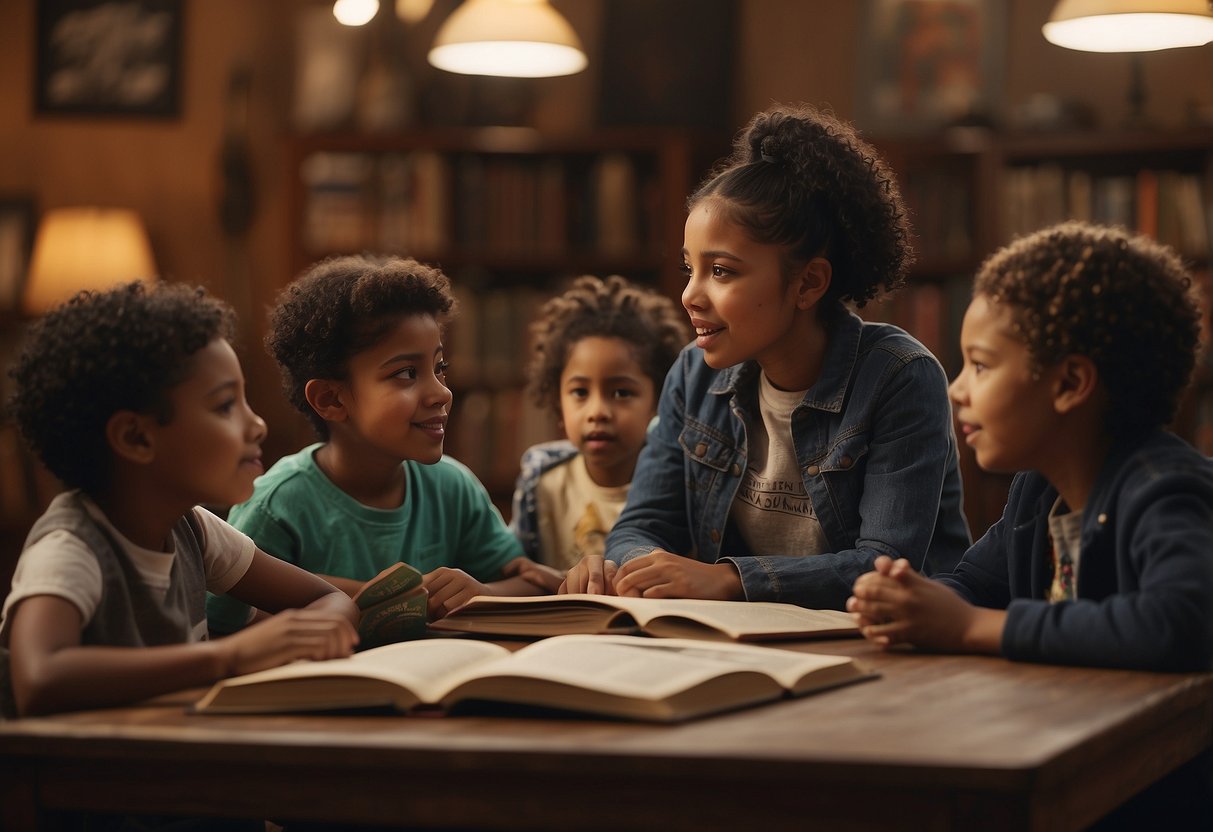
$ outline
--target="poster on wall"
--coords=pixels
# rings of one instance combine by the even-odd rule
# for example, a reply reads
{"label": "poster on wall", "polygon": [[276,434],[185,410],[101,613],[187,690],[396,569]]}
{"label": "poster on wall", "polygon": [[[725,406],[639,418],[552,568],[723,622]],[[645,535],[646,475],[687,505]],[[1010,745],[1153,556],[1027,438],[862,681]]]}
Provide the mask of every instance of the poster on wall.
{"label": "poster on wall", "polygon": [[865,0],[858,72],[857,124],[871,134],[923,133],[953,124],[990,124],[996,120],[1001,96],[1004,25],[1002,19],[1004,4],[998,0]]}
{"label": "poster on wall", "polygon": [[34,109],[36,114],[153,117],[174,117],[180,113],[182,14],[183,0],[37,0]]}

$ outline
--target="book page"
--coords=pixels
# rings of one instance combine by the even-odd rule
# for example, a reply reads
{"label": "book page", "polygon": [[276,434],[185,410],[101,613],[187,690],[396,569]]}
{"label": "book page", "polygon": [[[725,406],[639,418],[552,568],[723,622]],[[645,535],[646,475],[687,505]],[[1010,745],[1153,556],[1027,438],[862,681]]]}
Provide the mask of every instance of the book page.
{"label": "book page", "polygon": [[446,677],[510,653],[506,648],[486,642],[451,639],[431,639],[391,644],[365,651],[348,658],[323,661],[302,661],[225,680],[216,684],[195,707],[202,711],[214,703],[216,710],[226,707],[271,707],[276,704],[295,709],[359,704],[360,690],[375,691],[381,704],[384,684],[359,685],[366,680],[391,684],[407,694],[393,697],[400,704],[414,700],[420,703],[435,703],[447,686]]}
{"label": "book page", "polygon": [[[842,611],[808,609],[785,603],[686,599],[655,599],[583,594],[552,596],[508,597],[476,596],[446,619],[430,624],[436,629],[462,629],[503,634],[552,634],[562,632],[597,632],[621,624],[619,611],[625,612],[650,634],[673,637],[720,638],[712,630],[718,630],[726,637],[740,640],[857,634],[853,617]],[[478,619],[491,620],[494,626],[482,630],[476,623]],[[508,622],[512,617],[518,620],[512,628]]]}
{"label": "book page", "polygon": [[461,671],[450,680],[453,689],[470,680],[498,676],[530,678],[598,691],[620,697],[651,700],[668,698],[696,686],[729,674],[760,674],[770,678],[765,685],[755,680],[756,691],[771,688],[770,679],[782,689],[794,690],[808,673],[835,667],[854,665],[849,657],[805,653],[758,646],[710,643],[687,639],[655,639],[643,637],[600,635],[567,635],[545,639],[525,647],[507,657]]}
{"label": "book page", "polygon": [[717,601],[694,599],[615,598],[614,599],[622,609],[627,610],[650,634],[666,636],[704,637],[701,628],[688,628],[676,620],[681,617],[717,629],[734,639],[792,637],[816,634],[843,634],[858,631],[852,615],[841,611],[808,609],[785,603],[738,601]]}

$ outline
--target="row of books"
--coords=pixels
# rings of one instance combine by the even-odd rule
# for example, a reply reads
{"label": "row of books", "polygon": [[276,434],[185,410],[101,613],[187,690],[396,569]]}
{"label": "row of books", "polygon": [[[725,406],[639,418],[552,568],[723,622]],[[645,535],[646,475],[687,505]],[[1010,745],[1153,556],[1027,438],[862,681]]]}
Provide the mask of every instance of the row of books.
{"label": "row of books", "polygon": [[526,370],[532,355],[531,325],[550,293],[529,285],[487,288],[487,276],[463,274],[454,277],[453,288],[457,303],[456,313],[444,339],[449,366],[448,381],[455,395],[445,451],[468,466],[500,502],[510,490],[518,473],[521,455],[531,444],[556,438],[555,417],[534,407],[525,393]]}
{"label": "row of books", "polygon": [[425,150],[410,152],[315,152],[305,159],[300,171],[305,189],[303,212],[303,244],[312,255],[361,250],[407,251],[418,256],[440,254],[451,248],[497,256],[558,256],[572,248],[620,258],[641,254],[653,246],[653,229],[659,228],[660,194],[653,176],[647,175],[642,161],[625,152],[536,157],[471,153],[443,153]]}
{"label": "row of books", "polygon": [[1123,226],[1151,236],[1174,248],[1182,255],[1204,261],[1210,257],[1211,223],[1213,219],[1213,193],[1206,193],[1199,174],[1170,170],[1143,169],[1134,174],[1100,175],[1084,169],[1065,168],[1057,163],[1008,168],[1004,175],[1002,222],[1003,239],[1008,239],[1069,218]]}
{"label": "row of books", "polygon": [[916,236],[915,241],[916,252],[921,261],[930,263],[964,261],[976,256],[976,232],[974,226],[974,199],[971,173],[963,171],[925,166],[908,170],[904,173],[901,188]]}
{"label": "row of books", "polygon": [[560,438],[553,412],[537,408],[521,386],[495,390],[474,389],[458,394],[452,406],[451,420],[445,447],[446,453],[468,466],[477,476],[495,498],[501,499],[511,492],[520,469],[520,460],[525,450],[535,444]]}
{"label": "row of books", "polygon": [[450,363],[448,378],[456,388],[479,386],[498,388],[523,384],[527,367],[531,360],[531,325],[537,316],[541,306],[551,293],[531,285],[485,288],[479,278],[468,282],[461,273],[452,282],[457,305],[454,318],[448,327],[444,341],[447,359]]}

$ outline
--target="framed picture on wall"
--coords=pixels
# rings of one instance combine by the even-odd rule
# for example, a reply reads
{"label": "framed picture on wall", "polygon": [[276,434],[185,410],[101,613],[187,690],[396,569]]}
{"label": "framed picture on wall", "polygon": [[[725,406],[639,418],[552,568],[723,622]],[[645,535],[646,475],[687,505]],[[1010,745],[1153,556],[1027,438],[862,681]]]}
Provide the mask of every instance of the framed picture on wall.
{"label": "framed picture on wall", "polygon": [[34,105],[36,114],[155,117],[173,117],[180,113],[182,19],[183,0],[37,0]]}
{"label": "framed picture on wall", "polygon": [[928,132],[952,124],[987,124],[996,121],[1001,94],[1004,47],[1004,6],[1003,0],[864,0],[858,72],[857,122],[868,134],[887,135]]}
{"label": "framed picture on wall", "polygon": [[35,217],[34,203],[32,197],[0,195],[0,311],[11,311],[17,308],[29,263],[34,233]]}

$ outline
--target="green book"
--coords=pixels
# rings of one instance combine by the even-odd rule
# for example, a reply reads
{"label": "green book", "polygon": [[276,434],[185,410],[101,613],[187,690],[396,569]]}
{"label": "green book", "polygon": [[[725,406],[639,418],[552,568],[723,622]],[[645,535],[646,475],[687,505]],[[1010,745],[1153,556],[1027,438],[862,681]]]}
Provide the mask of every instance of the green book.
{"label": "green book", "polygon": [[359,650],[423,637],[426,633],[428,592],[422,585],[422,574],[410,565],[401,562],[392,565],[367,582],[353,599],[361,612],[359,631],[360,641]]}

